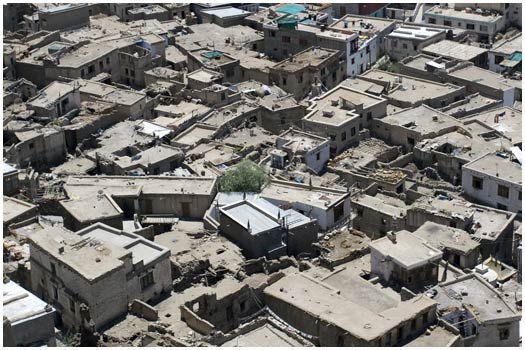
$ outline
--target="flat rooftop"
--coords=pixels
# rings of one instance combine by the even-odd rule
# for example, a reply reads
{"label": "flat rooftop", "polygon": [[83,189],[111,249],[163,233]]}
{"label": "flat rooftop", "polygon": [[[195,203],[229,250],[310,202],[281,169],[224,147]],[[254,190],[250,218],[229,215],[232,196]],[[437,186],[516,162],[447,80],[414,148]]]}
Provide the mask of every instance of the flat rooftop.
{"label": "flat rooftop", "polygon": [[426,241],[431,245],[437,249],[443,249],[439,247],[447,248],[465,253],[469,253],[478,247],[479,247],[479,243],[471,239],[470,235],[466,231],[448,226],[443,225],[431,222],[427,222],[414,231],[413,233]]}
{"label": "flat rooftop", "polygon": [[513,87],[521,89],[521,80],[508,79],[497,73],[471,65],[466,67],[454,70],[448,73],[449,77],[462,79],[470,82],[486,86],[492,89],[496,89],[507,90]]}
{"label": "flat rooftop", "polygon": [[510,319],[516,319],[521,318],[521,315],[515,312],[502,298],[498,291],[476,274],[472,273],[461,277],[454,281],[441,284],[434,288],[437,292],[433,299],[439,303],[438,309],[446,309],[454,307],[461,308],[465,306],[472,311],[476,313],[476,317],[483,322]]}
{"label": "flat rooftop", "polygon": [[373,210],[383,213],[396,218],[406,217],[407,209],[405,206],[400,206],[393,203],[386,203],[383,199],[376,196],[372,196],[363,194],[352,198],[352,202],[354,202],[362,206],[370,208]]}
{"label": "flat rooftop", "polygon": [[92,195],[87,197],[75,198],[60,201],[60,203],[65,210],[81,223],[87,223],[94,222],[101,220],[119,217],[122,215],[122,212],[116,204],[109,196],[97,194]]}
{"label": "flat rooftop", "polygon": [[135,197],[141,194],[159,194],[171,195],[175,194],[194,195],[203,195],[208,196],[214,191],[215,181],[215,177],[186,177],[164,176],[70,176],[66,181],[64,188],[69,197],[77,197],[81,198],[90,193],[101,191],[113,196],[128,196]]}
{"label": "flat rooftop", "polygon": [[244,334],[239,335],[221,345],[221,347],[301,347],[305,345],[302,343],[281,330],[268,323],[266,323],[261,326]]}
{"label": "flat rooftop", "polygon": [[[371,341],[382,336],[398,326],[401,321],[409,318],[425,309],[432,307],[435,303],[431,300],[423,296],[417,296],[412,299],[398,304],[394,307],[380,312],[376,312],[368,309],[366,304],[350,300],[342,293],[327,284],[301,273],[294,273],[286,276],[264,289],[264,294],[294,306],[298,309],[348,332],[354,336],[367,341]],[[355,315],[360,315],[356,319]]]}
{"label": "flat rooftop", "polygon": [[339,54],[339,51],[330,49],[318,48],[309,48],[293,56],[292,60],[288,59],[282,61],[278,64],[272,68],[276,70],[281,70],[287,72],[293,72],[298,71],[304,69],[308,67],[317,67],[322,63],[330,58],[335,56]]}
{"label": "flat rooftop", "polygon": [[463,200],[455,199],[450,200],[424,196],[424,197],[419,198],[412,204],[412,208],[422,209],[429,213],[443,216],[460,218],[467,219],[474,217],[475,210],[469,202]]}
{"label": "flat rooftop", "polygon": [[273,181],[263,189],[260,196],[270,201],[280,202],[303,203],[325,210],[330,206],[335,204],[347,195],[346,191],[341,191],[323,187],[315,187],[310,189],[308,185],[301,185],[294,183],[289,183],[282,181]]}
{"label": "flat rooftop", "polygon": [[[341,125],[355,118],[359,118],[359,114],[356,112],[356,108],[366,109],[372,106],[385,101],[384,99],[367,93],[356,90],[341,84],[322,95],[314,99],[315,104],[309,107],[310,113],[305,116],[305,120],[321,123],[336,125]],[[334,114],[326,114],[327,111]]]}
{"label": "flat rooftop", "polygon": [[177,38],[177,45],[179,45],[187,50],[193,50],[200,47],[206,47],[211,42],[215,43],[215,48],[219,50],[226,46],[231,45],[225,42],[225,37],[230,37],[233,42],[237,45],[241,45],[256,41],[263,40],[263,35],[256,30],[247,26],[239,25],[228,27],[222,27],[214,23],[204,23],[189,26],[192,33]]}
{"label": "flat rooftop", "polygon": [[449,40],[443,40],[436,43],[429,45],[422,49],[422,52],[436,56],[441,56],[454,59],[468,61],[472,60],[481,55],[485,54],[489,51],[483,48],[471,45],[464,44]]}
{"label": "flat rooftop", "polygon": [[401,26],[401,27],[394,29],[391,33],[386,36],[389,37],[404,39],[410,39],[419,41],[423,41],[434,37],[440,34],[445,32],[446,29],[415,26]]}
{"label": "flat rooftop", "polygon": [[166,161],[171,159],[178,158],[183,159],[184,155],[182,151],[178,148],[177,148],[161,144],[160,145],[151,147],[144,150],[140,152],[133,156],[123,156],[113,157],[113,161],[117,164],[124,169],[132,169],[139,166],[148,167],[151,165],[158,164],[159,162]]}
{"label": "flat rooftop", "polygon": [[[522,111],[509,107],[504,106],[496,108],[470,116],[461,120],[465,122],[477,120],[493,128],[504,135],[510,138],[513,144],[521,143],[522,139]],[[495,116],[498,113],[499,117],[496,122]]]}
{"label": "flat rooftop", "polygon": [[420,348],[433,347],[438,347],[442,348],[449,347],[457,342],[459,342],[460,336],[453,333],[439,326],[429,330],[430,333],[424,333],[419,336],[405,345],[405,347],[416,347]]}
{"label": "flat rooftop", "polygon": [[141,101],[146,99],[146,94],[142,92],[120,89],[110,85],[89,80],[77,79],[74,84],[78,84],[80,93],[88,94],[99,98],[107,102],[114,102],[120,105],[132,106]]}
{"label": "flat rooftop", "polygon": [[[389,97],[396,100],[409,102],[414,104],[415,103],[429,99],[438,99],[442,96],[446,95],[456,90],[461,90],[461,87],[450,84],[443,84],[421,79],[418,79],[403,75],[395,74],[373,69],[362,74],[361,77],[371,79],[375,82],[388,82],[390,85],[390,90],[387,95]],[[396,84],[396,80],[400,77],[402,78],[402,82]]]}
{"label": "flat rooftop", "polygon": [[490,51],[504,54],[509,55],[513,54],[515,52],[521,52],[522,50],[522,35],[521,33],[517,35],[516,35],[511,38],[502,41],[496,42]]}
{"label": "flat rooftop", "polygon": [[[76,272],[89,281],[93,281],[113,271],[124,268],[123,260],[128,253],[125,249],[111,244],[94,240],[84,243],[84,239],[80,236],[72,232],[66,230],[60,227],[50,227],[35,233],[29,237],[30,242],[45,251],[56,259]],[[60,253],[59,249],[64,249]]]}
{"label": "flat rooftop", "polygon": [[522,168],[520,164],[509,160],[508,156],[505,158],[494,153],[489,153],[464,165],[462,169],[467,169],[496,178],[515,184],[522,185]]}
{"label": "flat rooftop", "polygon": [[60,61],[58,65],[62,67],[79,67],[89,62],[93,61],[98,60],[116,50],[114,47],[101,43],[89,43],[77,49],[66,54],[60,55]]}
{"label": "flat rooftop", "polygon": [[[345,15],[345,16],[331,24],[329,28],[345,31],[360,33],[369,37],[381,32],[391,25],[395,21],[393,20],[385,19],[363,16]],[[345,29],[345,21],[347,26]]]}
{"label": "flat rooftop", "polygon": [[384,257],[388,256],[407,269],[412,269],[423,265],[433,261],[440,260],[442,256],[442,252],[435,248],[422,238],[408,231],[403,230],[395,233],[395,243],[388,237],[383,237],[373,241],[368,245],[373,249],[379,251]]}
{"label": "flat rooftop", "polygon": [[251,14],[251,12],[240,9],[233,7],[225,7],[223,8],[209,9],[205,9],[201,10],[201,13],[203,13],[215,16],[220,18],[224,18],[240,16],[247,16]]}
{"label": "flat rooftop", "polygon": [[212,136],[217,130],[216,128],[207,125],[195,124],[187,130],[175,137],[171,142],[175,144],[180,144],[190,146],[192,146],[204,139],[208,139],[212,137]]}
{"label": "flat rooftop", "polygon": [[136,264],[141,261],[143,262],[145,266],[164,257],[166,259],[169,255],[169,249],[168,249],[137,235],[119,230],[101,223],[97,223],[75,233],[84,239],[88,239],[92,242],[97,241],[123,248],[127,251],[132,253],[132,263]]}
{"label": "flat rooftop", "polygon": [[211,70],[205,69],[204,68],[188,73],[187,75],[187,79],[192,79],[200,82],[207,83],[211,83],[217,80],[222,78],[223,76],[222,74]]}
{"label": "flat rooftop", "polygon": [[423,13],[426,15],[429,15],[438,17],[449,18],[454,18],[474,21],[479,22],[494,22],[503,18],[499,15],[495,16],[491,14],[486,16],[472,11],[468,13],[464,10],[459,11],[452,8],[444,8],[437,5]]}
{"label": "flat rooftop", "polygon": [[410,57],[403,60],[405,62],[402,65],[423,71],[426,71],[426,64],[429,62],[434,62],[440,64],[444,64],[452,61],[448,60],[450,59],[442,58],[442,57],[438,59],[437,57],[424,54],[418,54],[420,55]]}
{"label": "flat rooftop", "polygon": [[284,142],[282,146],[299,152],[307,152],[323,143],[328,142],[328,139],[304,132],[296,130],[290,129],[279,135],[279,137]]}
{"label": "flat rooftop", "polygon": [[474,112],[478,111],[483,108],[484,109],[494,106],[498,105],[501,101],[497,100],[478,94],[474,94],[469,96],[465,99],[461,100],[461,104],[451,108],[447,107],[440,109],[450,115],[459,114],[458,117],[462,117],[462,121],[464,115],[470,115]]}
{"label": "flat rooftop", "polygon": [[57,81],[54,81],[45,87],[33,98],[28,101],[28,103],[30,106],[48,109],[55,109],[54,103],[58,101],[62,97],[74,91],[74,87],[70,84]]}
{"label": "flat rooftop", "polygon": [[201,122],[204,124],[214,127],[220,127],[229,122],[231,122],[242,116],[247,117],[247,114],[257,111],[260,106],[252,101],[241,101],[231,104],[216,110],[208,116],[204,118]]}
{"label": "flat rooftop", "polygon": [[425,105],[421,105],[417,107],[406,109],[396,113],[389,115],[380,120],[384,123],[400,126],[416,131],[423,135],[423,136],[448,130],[454,127],[459,127],[462,125],[460,121],[444,113],[440,112]]}
{"label": "flat rooftop", "polygon": [[36,207],[35,205],[25,202],[21,200],[10,197],[3,195],[3,223],[8,222],[25,213],[35,209]]}
{"label": "flat rooftop", "polygon": [[2,306],[4,318],[7,318],[13,326],[34,320],[42,316],[55,312],[55,309],[39,298],[13,281],[3,283],[3,308]]}

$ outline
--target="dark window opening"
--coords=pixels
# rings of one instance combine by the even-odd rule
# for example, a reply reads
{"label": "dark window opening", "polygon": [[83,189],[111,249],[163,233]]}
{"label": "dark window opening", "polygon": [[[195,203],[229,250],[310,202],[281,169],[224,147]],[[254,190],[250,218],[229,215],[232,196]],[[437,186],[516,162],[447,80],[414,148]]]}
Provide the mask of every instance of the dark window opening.
{"label": "dark window opening", "polygon": [[473,176],[472,179],[472,187],[479,190],[483,189],[483,179],[479,178],[480,177]]}
{"label": "dark window opening", "polygon": [[141,288],[141,290],[144,290],[148,288],[154,284],[153,272],[150,271],[145,275],[140,278]]}

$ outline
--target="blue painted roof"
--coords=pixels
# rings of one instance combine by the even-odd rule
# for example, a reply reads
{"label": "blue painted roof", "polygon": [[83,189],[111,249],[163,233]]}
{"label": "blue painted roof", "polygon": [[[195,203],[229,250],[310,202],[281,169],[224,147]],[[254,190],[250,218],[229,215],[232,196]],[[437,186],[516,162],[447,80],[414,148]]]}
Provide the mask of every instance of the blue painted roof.
{"label": "blue painted roof", "polygon": [[307,9],[303,6],[298,4],[286,4],[276,9],[277,12],[279,12],[293,15],[304,11]]}

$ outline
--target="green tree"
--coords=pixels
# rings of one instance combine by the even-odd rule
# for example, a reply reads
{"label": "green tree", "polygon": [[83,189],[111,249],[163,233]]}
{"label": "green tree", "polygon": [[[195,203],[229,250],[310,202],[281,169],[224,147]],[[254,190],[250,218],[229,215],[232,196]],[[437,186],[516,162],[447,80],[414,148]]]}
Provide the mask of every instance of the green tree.
{"label": "green tree", "polygon": [[265,172],[263,168],[250,160],[245,159],[232,168],[227,170],[224,175],[220,179],[220,191],[225,192],[260,192],[265,184],[269,183],[269,177]]}

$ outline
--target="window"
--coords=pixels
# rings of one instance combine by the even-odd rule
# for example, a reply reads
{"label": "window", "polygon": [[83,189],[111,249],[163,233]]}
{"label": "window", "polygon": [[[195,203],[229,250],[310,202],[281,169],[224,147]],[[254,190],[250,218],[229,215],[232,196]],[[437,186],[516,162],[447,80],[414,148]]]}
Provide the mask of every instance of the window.
{"label": "window", "polygon": [[285,87],[287,83],[287,79],[283,77],[282,80],[283,87],[284,85]]}
{"label": "window", "polygon": [[488,32],[488,26],[484,25],[480,25],[480,31],[484,32]]}
{"label": "window", "polygon": [[336,135],[334,134],[329,134],[329,137],[331,141],[335,141],[336,139]]}
{"label": "window", "polygon": [[234,317],[233,312],[233,308],[231,305],[227,307],[226,312],[226,317],[227,321],[229,321],[233,320]]}
{"label": "window", "polygon": [[58,299],[58,291],[57,287],[53,286],[52,285],[53,293],[53,299],[56,300]]}
{"label": "window", "polygon": [[337,73],[334,71],[332,74],[332,79],[335,83],[337,79]]}
{"label": "window", "polygon": [[503,329],[499,329],[499,336],[500,340],[505,340],[509,338],[509,329],[505,328],[501,328]]}
{"label": "window", "polygon": [[55,264],[51,263],[51,271],[53,275],[56,275],[56,268]]}
{"label": "window", "polygon": [[125,75],[129,75],[129,72],[128,68],[125,68]]}
{"label": "window", "polygon": [[473,176],[472,179],[472,187],[476,189],[482,190],[483,188],[483,179],[479,178],[480,177]]}
{"label": "window", "polygon": [[393,40],[392,43],[392,47],[397,48],[397,40]]}
{"label": "window", "polygon": [[507,206],[503,204],[499,203],[497,203],[497,209],[503,210],[507,211],[505,210],[508,210]]}
{"label": "window", "polygon": [[285,43],[290,43],[291,41],[290,37],[288,36],[282,36],[282,42]]}
{"label": "window", "polygon": [[354,127],[352,127],[351,130],[351,136],[355,136],[356,132],[356,128]]}
{"label": "window", "polygon": [[428,321],[429,312],[428,312],[424,314],[423,315],[423,324],[426,324]]}
{"label": "window", "polygon": [[246,301],[242,301],[240,304],[240,311],[243,312],[246,310]]}
{"label": "window", "polygon": [[154,284],[153,274],[152,270],[145,275],[140,278],[141,288],[141,290],[145,290],[146,289]]}
{"label": "window", "polygon": [[85,75],[85,70],[83,69],[81,69],[81,77],[83,78]]}
{"label": "window", "polygon": [[351,60],[351,64],[355,64],[355,58],[352,58]]}
{"label": "window", "polygon": [[518,200],[521,201],[522,199],[522,191],[519,191],[518,194]]}
{"label": "window", "polygon": [[372,118],[372,112],[368,112],[367,115],[367,120],[371,120]]}
{"label": "window", "polygon": [[410,146],[414,146],[415,144],[415,139],[413,137],[407,136],[407,142]]}
{"label": "window", "polygon": [[342,132],[341,136],[341,140],[344,141],[345,141],[347,137],[346,132],[347,131],[343,132]]}
{"label": "window", "polygon": [[299,83],[303,83],[303,75],[302,73],[299,77]]}
{"label": "window", "polygon": [[110,57],[107,57],[106,60],[106,64],[109,65],[110,63]]}
{"label": "window", "polygon": [[317,152],[316,155],[316,160],[320,160],[320,152]]}
{"label": "window", "polygon": [[270,34],[271,37],[275,37],[276,35],[277,34],[273,31],[271,31]]}
{"label": "window", "polygon": [[65,110],[69,104],[69,100],[70,99],[66,98],[65,99],[61,101],[61,106],[63,110]]}
{"label": "window", "polygon": [[29,145],[29,149],[34,149],[34,143],[30,143]]}
{"label": "window", "polygon": [[475,25],[473,24],[468,23],[467,22],[466,27],[468,30],[473,30],[475,29]]}
{"label": "window", "polygon": [[95,67],[96,66],[92,65],[88,67],[88,73],[90,73],[90,74],[95,72]]}
{"label": "window", "polygon": [[437,21],[433,18],[428,18],[428,23],[431,24],[435,24],[436,22]]}
{"label": "window", "polygon": [[75,310],[75,302],[71,299],[69,299],[69,304],[70,312],[71,310],[74,314]]}
{"label": "window", "polygon": [[221,100],[224,101],[226,97],[225,93],[223,91],[221,94]]}
{"label": "window", "polygon": [[281,117],[280,120],[280,124],[283,125],[287,122],[286,121],[284,117]]}
{"label": "window", "polygon": [[362,208],[358,208],[357,210],[357,214],[359,217],[363,217],[363,210]]}
{"label": "window", "polygon": [[457,25],[457,27],[461,27],[462,23],[460,22],[458,22]]}
{"label": "window", "polygon": [[135,71],[134,70],[130,70],[130,75],[133,77],[135,77]]}
{"label": "window", "polygon": [[411,330],[412,332],[416,330],[416,326],[417,322],[416,324],[416,319],[413,319],[411,322]]}
{"label": "window", "polygon": [[504,56],[496,55],[495,56],[495,63],[497,64],[501,63],[504,59]]}
{"label": "window", "polygon": [[503,198],[508,198],[509,196],[509,188],[505,186],[501,185],[498,185],[498,196],[505,197]]}
{"label": "window", "polygon": [[405,43],[402,44],[403,49],[407,49],[408,47],[409,46]]}
{"label": "window", "polygon": [[446,26],[452,26],[452,22],[449,20],[444,20],[444,23],[442,23]]}
{"label": "window", "polygon": [[104,66],[103,61],[101,61],[100,60],[99,65],[99,67],[102,71]]}
{"label": "window", "polygon": [[412,283],[412,276],[409,276],[407,281],[408,283]]}

